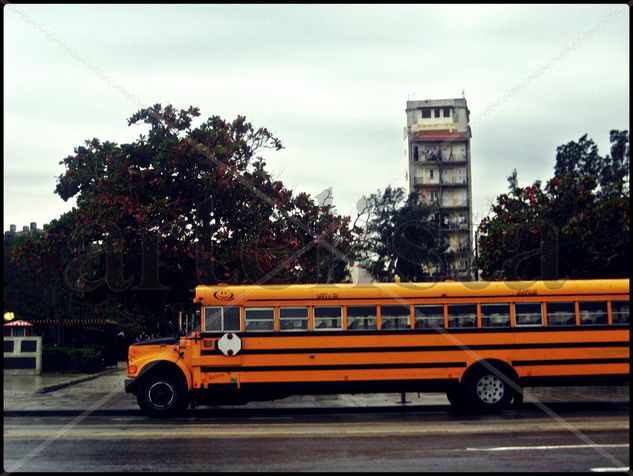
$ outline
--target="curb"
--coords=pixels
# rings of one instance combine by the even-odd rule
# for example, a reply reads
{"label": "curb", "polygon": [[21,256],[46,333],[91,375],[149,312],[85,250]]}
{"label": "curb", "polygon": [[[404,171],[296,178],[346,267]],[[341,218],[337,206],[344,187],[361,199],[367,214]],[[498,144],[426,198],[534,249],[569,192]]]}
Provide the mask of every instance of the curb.
{"label": "curb", "polygon": [[114,368],[116,369],[110,369],[91,375],[84,377],[77,378],[72,380],[55,384],[44,386],[37,390],[36,393],[43,394],[52,392],[66,387],[87,381],[88,381],[117,371],[121,369]]}

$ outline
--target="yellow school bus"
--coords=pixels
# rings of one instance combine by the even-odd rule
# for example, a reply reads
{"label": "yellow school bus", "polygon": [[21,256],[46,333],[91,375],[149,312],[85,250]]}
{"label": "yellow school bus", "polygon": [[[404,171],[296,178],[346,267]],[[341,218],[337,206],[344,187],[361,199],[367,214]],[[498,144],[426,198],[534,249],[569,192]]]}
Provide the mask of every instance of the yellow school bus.
{"label": "yellow school bus", "polygon": [[190,404],[239,404],[254,400],[268,400],[299,394],[321,394],[426,391],[446,392],[452,406],[479,412],[499,411],[521,398],[523,386],[550,385],[617,384],[629,381],[629,279],[601,280],[343,284],[313,285],[237,285],[197,286],[193,303],[199,308],[196,319],[182,317],[186,335],[136,343],[129,347],[127,391],[135,394],[141,409],[151,416],[166,416],[180,413]]}

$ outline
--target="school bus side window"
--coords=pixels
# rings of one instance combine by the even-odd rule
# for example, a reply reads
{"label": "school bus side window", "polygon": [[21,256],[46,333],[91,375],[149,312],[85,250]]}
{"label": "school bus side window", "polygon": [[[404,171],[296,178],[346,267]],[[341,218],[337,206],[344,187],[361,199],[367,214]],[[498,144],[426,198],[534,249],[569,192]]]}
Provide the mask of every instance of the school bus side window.
{"label": "school bus side window", "polygon": [[279,307],[280,321],[280,331],[304,331],[308,330],[308,307]]}
{"label": "school bus side window", "polygon": [[493,304],[481,303],[482,327],[511,327],[510,314],[510,305],[506,303],[495,303]]}
{"label": "school bus side window", "polygon": [[542,326],[543,322],[542,311],[542,303],[515,303],[515,320],[517,326]]}
{"label": "school bus side window", "polygon": [[205,332],[240,332],[240,307],[205,307]]}
{"label": "school bus side window", "polygon": [[314,326],[315,330],[342,330],[342,307],[314,307]]}
{"label": "school bus side window", "polygon": [[449,328],[464,327],[477,327],[477,304],[464,304],[452,305],[448,304],[448,314],[449,320],[448,324]]}
{"label": "school bus side window", "polygon": [[347,314],[348,330],[373,330],[377,329],[377,310],[376,306],[347,306]]}
{"label": "school bus side window", "polygon": [[240,332],[240,307],[223,307],[224,331]]}
{"label": "school bus side window", "polygon": [[582,300],[579,304],[580,324],[583,325],[606,325],[608,321],[607,303],[603,301],[584,302]]}
{"label": "school bus side window", "polygon": [[629,301],[612,301],[612,324],[629,324]]}
{"label": "school bus side window", "polygon": [[410,307],[407,305],[383,305],[381,308],[381,329],[403,329],[410,328]]}
{"label": "school bus side window", "polygon": [[576,324],[575,304],[572,302],[547,302],[547,316],[548,326],[575,326]]}
{"label": "school bus side window", "polygon": [[415,329],[424,328],[444,328],[444,305],[420,305],[418,306],[414,306],[415,324]]}
{"label": "school bus side window", "polygon": [[274,308],[245,308],[245,331],[274,331]]}

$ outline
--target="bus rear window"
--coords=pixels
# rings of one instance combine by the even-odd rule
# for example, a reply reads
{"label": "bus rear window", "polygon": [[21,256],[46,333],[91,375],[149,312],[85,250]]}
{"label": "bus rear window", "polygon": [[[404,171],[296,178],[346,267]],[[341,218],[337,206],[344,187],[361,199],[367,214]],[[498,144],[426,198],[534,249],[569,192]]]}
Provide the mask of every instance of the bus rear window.
{"label": "bus rear window", "polygon": [[611,305],[612,307],[612,324],[629,324],[629,301],[612,301]]}
{"label": "bus rear window", "polygon": [[477,304],[468,304],[452,305],[448,304],[448,317],[449,319],[448,324],[449,328],[470,327],[477,327]]}
{"label": "bus rear window", "polygon": [[348,330],[375,330],[377,327],[377,310],[376,306],[347,306],[347,314]]}
{"label": "bus rear window", "polygon": [[572,302],[550,302],[546,304],[547,308],[547,316],[548,326],[575,326],[576,324],[575,304]]}
{"label": "bus rear window", "polygon": [[580,302],[579,305],[580,325],[604,325],[608,324],[608,318],[607,303],[598,301],[592,302]]}

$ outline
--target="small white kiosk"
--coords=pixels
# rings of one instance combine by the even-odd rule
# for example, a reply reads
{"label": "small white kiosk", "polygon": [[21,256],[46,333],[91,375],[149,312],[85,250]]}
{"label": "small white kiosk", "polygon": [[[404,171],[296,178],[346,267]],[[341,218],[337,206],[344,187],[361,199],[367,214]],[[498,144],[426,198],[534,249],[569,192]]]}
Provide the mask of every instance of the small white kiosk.
{"label": "small white kiosk", "polygon": [[15,375],[16,374],[24,374],[41,375],[42,340],[42,336],[33,336],[33,325],[22,320],[8,322],[4,324],[4,351],[3,355],[4,359],[4,373]]}

